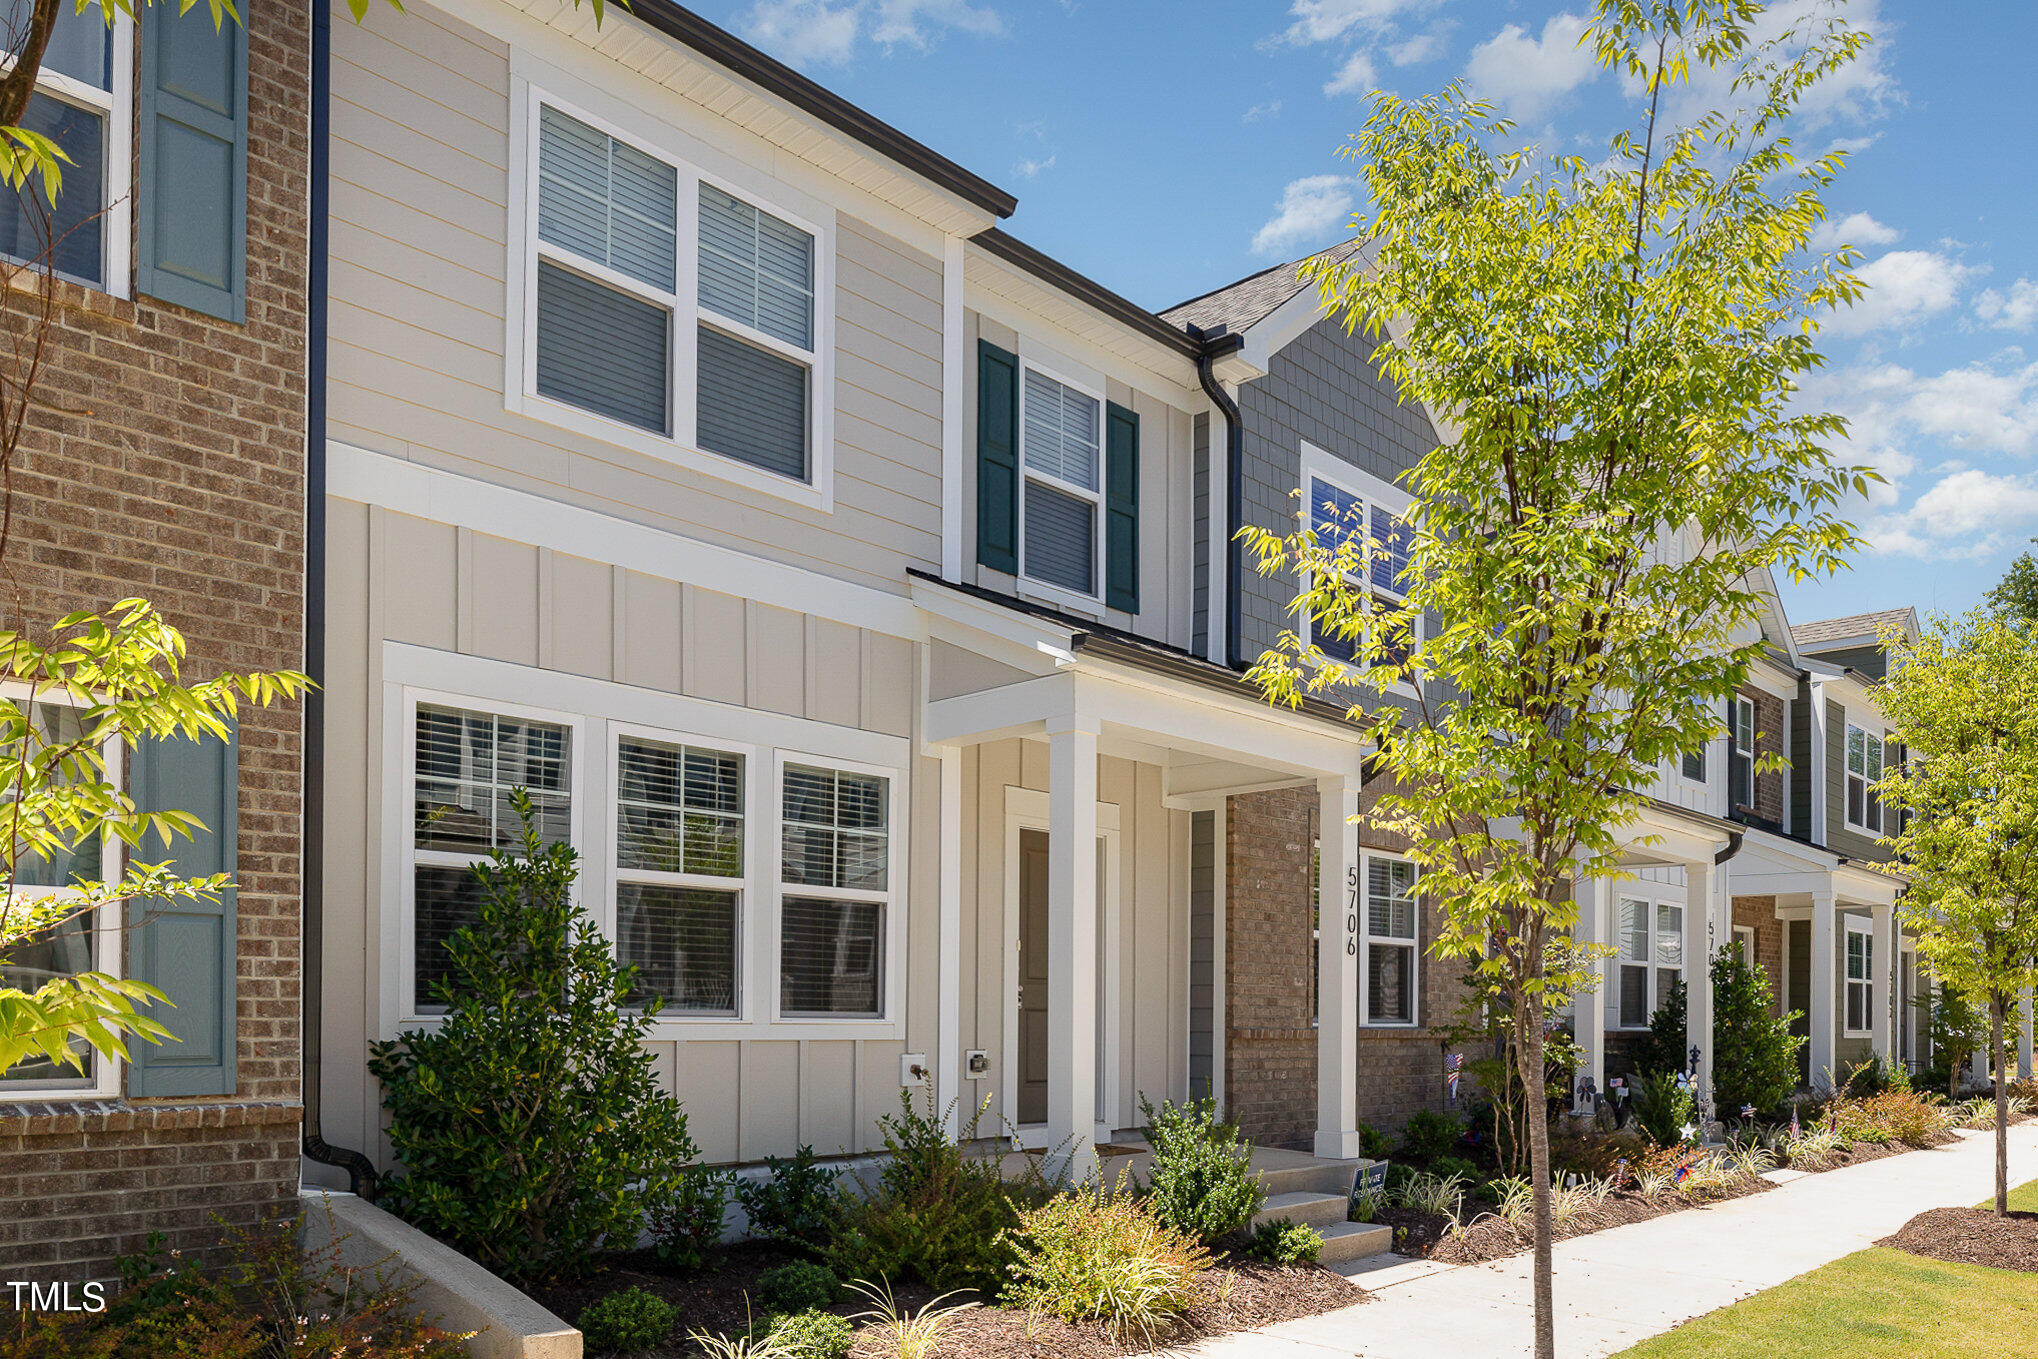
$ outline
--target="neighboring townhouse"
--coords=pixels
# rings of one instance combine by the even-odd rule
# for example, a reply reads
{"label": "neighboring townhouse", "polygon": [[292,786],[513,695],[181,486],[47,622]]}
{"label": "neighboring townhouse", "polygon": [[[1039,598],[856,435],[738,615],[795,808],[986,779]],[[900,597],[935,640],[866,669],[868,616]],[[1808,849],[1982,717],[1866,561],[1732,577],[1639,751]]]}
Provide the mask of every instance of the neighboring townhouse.
{"label": "neighboring townhouse", "polygon": [[[37,392],[11,472],[12,518],[3,575],[10,627],[44,627],[75,609],[103,610],[132,595],[148,598],[188,639],[187,679],[303,666],[306,346],[309,240],[305,193],[311,58],[310,17],[302,7],[260,3],[218,32],[207,9],[159,5],[108,30],[97,7],[62,15],[26,119],[69,155],[52,227],[59,273]],[[302,712],[286,705],[242,711],[234,741],[149,743],[112,761],[140,805],[192,811],[207,827],[194,841],[148,842],[136,854],[194,877],[231,871],[239,885],[220,904],[140,902],[73,925],[12,955],[11,983],[95,968],[154,983],[176,1003],[157,1014],[177,1041],[134,1045],[130,1062],[89,1059],[85,1073],[29,1063],[0,1074],[0,1256],[20,1278],[98,1271],[160,1229],[178,1250],[216,1239],[215,1218],[239,1222],[296,1198],[299,1163],[299,832]],[[121,849],[111,842],[22,874],[58,891],[75,876],[118,878]],[[39,214],[0,194],[0,249],[17,260],[42,254]],[[14,347],[30,344],[38,306],[30,279],[20,277],[1,320]],[[57,734],[68,719],[45,708]]]}

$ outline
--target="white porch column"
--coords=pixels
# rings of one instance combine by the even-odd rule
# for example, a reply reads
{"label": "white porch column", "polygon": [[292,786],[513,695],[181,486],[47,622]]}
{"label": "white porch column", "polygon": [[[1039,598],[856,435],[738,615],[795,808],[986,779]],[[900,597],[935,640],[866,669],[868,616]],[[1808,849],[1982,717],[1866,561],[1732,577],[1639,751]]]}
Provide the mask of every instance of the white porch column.
{"label": "white porch column", "polygon": [[1047,1167],[1050,1178],[1086,1176],[1092,1168],[1096,1108],[1097,992],[1097,790],[1098,724],[1077,717],[1049,730],[1049,851]]}
{"label": "white porch column", "polygon": [[955,746],[939,746],[931,751],[939,762],[938,967],[935,1100],[951,1136],[959,1135],[963,1114],[960,1096],[963,1080],[963,1040],[960,1011],[961,967],[963,780],[963,749]]}
{"label": "white porch column", "polygon": [[[1605,1094],[1605,1025],[1606,987],[1611,985],[1606,959],[1595,959],[1591,966],[1600,978],[1600,986],[1589,993],[1581,992],[1573,1001],[1574,1038],[1584,1056],[1583,1070],[1573,1077],[1573,1111],[1584,1114],[1593,1113],[1593,1103],[1579,1098],[1579,1083],[1589,1078],[1595,1091]],[[1614,928],[1611,907],[1611,884],[1603,878],[1580,878],[1575,883],[1580,908],[1576,936],[1581,947],[1605,942]]]}
{"label": "white porch column", "polygon": [[1838,986],[1837,965],[1837,905],[1833,892],[1828,890],[1811,892],[1811,933],[1808,1066],[1809,1081],[1814,1089],[1834,1079],[1836,1017],[1835,1010]]}
{"label": "white porch column", "polygon": [[2017,1079],[2023,1081],[2031,1079],[2033,1072],[2034,1016],[2033,993],[2028,989],[2023,992],[2019,1002],[2016,1027]]}
{"label": "white porch column", "polygon": [[1872,936],[1871,974],[1874,980],[1871,1002],[1871,1050],[1880,1059],[1887,1061],[1895,1054],[1894,1024],[1896,1006],[1895,965],[1897,948],[1894,905],[1883,904],[1871,906]]}
{"label": "white porch column", "polygon": [[1714,881],[1720,870],[1707,858],[1685,862],[1686,898],[1684,914],[1685,940],[1684,976],[1687,1000],[1687,1048],[1697,1048],[1699,1055],[1697,1101],[1702,1119],[1711,1116],[1711,1091],[1714,1073],[1713,1012],[1710,964],[1714,936],[1717,932]]}
{"label": "white porch column", "polygon": [[1356,1124],[1357,1084],[1356,1063],[1359,993],[1358,912],[1362,907],[1358,881],[1357,828],[1352,822],[1358,811],[1358,783],[1341,777],[1319,780],[1319,933],[1318,1114],[1313,1153],[1319,1157],[1350,1159],[1361,1154]]}

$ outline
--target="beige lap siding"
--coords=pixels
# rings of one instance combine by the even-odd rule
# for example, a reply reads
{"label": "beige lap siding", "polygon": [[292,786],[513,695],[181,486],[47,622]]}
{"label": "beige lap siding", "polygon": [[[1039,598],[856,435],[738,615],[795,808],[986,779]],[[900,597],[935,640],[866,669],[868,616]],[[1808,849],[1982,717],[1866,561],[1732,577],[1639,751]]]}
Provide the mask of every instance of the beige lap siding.
{"label": "beige lap siding", "polygon": [[[302,666],[307,131],[310,15],[301,5],[243,6],[250,19],[246,325],[238,326],[145,298],[126,302],[65,283],[39,384],[44,405],[31,416],[15,466],[13,530],[1,570],[11,627],[144,595],[189,639],[188,677]],[[96,1272],[159,1228],[184,1250],[211,1239],[214,1213],[238,1222],[295,1194],[298,1135],[300,709],[244,710],[239,729],[237,1092],[214,1100],[39,1101],[0,1091],[0,1260],[51,1273]],[[14,332],[30,307],[15,296],[0,321]]]}

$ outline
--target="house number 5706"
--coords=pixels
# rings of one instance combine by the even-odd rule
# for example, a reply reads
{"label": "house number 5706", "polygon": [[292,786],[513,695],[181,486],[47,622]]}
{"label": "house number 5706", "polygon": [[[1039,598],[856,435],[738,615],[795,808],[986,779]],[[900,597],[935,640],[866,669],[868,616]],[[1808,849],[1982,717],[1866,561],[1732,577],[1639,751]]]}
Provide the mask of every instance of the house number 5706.
{"label": "house number 5706", "polygon": [[1349,866],[1347,876],[1348,888],[1347,913],[1345,923],[1345,950],[1348,956],[1356,956],[1358,949],[1358,938],[1360,870],[1357,865]]}

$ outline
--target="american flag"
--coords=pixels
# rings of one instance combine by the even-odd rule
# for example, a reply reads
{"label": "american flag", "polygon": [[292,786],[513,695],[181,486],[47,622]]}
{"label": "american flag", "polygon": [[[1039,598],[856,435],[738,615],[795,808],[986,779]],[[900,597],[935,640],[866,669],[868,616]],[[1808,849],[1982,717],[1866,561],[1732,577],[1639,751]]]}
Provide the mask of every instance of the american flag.
{"label": "american flag", "polygon": [[1462,1053],[1454,1053],[1449,1056],[1446,1071],[1446,1081],[1448,1098],[1454,1101],[1458,1098],[1458,1089],[1463,1067],[1464,1057]]}

